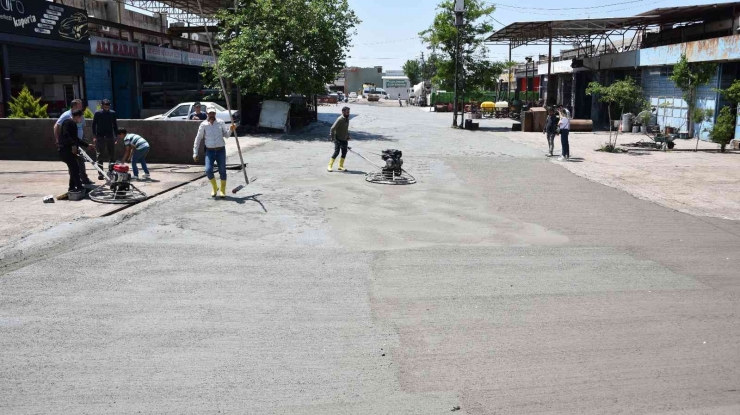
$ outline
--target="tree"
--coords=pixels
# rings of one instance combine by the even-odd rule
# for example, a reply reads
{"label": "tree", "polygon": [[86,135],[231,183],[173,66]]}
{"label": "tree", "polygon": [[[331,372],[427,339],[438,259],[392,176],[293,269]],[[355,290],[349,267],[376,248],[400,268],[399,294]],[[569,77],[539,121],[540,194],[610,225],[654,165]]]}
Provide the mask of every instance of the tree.
{"label": "tree", "polygon": [[220,23],[217,39],[221,50],[218,62],[222,75],[249,92],[269,96],[282,97],[290,93],[312,94],[325,92],[326,84],[331,83],[344,66],[354,29],[360,21],[349,7],[346,0],[285,0],[278,2],[270,0],[239,0],[239,10],[221,10],[216,16]]}
{"label": "tree", "polygon": [[19,95],[11,99],[9,103],[11,113],[9,118],[48,118],[47,110],[48,104],[42,106],[40,103],[41,98],[35,99],[25,84],[19,94]]}
{"label": "tree", "polygon": [[724,90],[718,90],[727,101],[729,101],[735,108],[740,102],[740,80],[734,80],[730,87]]}
{"label": "tree", "polygon": [[693,113],[696,109],[696,92],[699,87],[708,84],[712,78],[716,73],[716,65],[709,63],[689,63],[685,54],[682,54],[679,62],[674,66],[672,74],[670,78],[683,92],[683,98],[687,103],[688,108],[686,121],[688,126],[689,137],[694,137]]}
{"label": "tree", "polygon": [[93,119],[94,117],[94,113],[88,108],[90,107],[86,107],[83,115],[85,119]]}
{"label": "tree", "polygon": [[721,110],[712,128],[709,132],[709,137],[711,141],[720,145],[720,151],[724,154],[726,146],[733,139],[735,130],[735,116],[732,112],[731,108],[725,105]]}
{"label": "tree", "polygon": [[[492,62],[488,60],[488,50],[485,46],[484,39],[493,29],[491,22],[491,16],[496,8],[482,0],[467,0],[462,30],[460,31],[461,61],[462,75],[466,80],[462,93],[488,89],[495,89],[494,82],[503,71],[505,64],[500,62]],[[449,90],[454,88],[456,43],[459,29],[454,25],[454,0],[443,0],[437,7],[438,12],[431,26],[419,34],[430,50],[438,51],[442,54],[435,63],[434,68],[435,72],[432,78],[433,83],[443,89]]]}
{"label": "tree", "polygon": [[630,109],[643,103],[643,91],[641,87],[637,85],[631,77],[628,77],[623,80],[617,81],[608,86],[604,86],[597,82],[591,82],[586,90],[586,95],[597,95],[599,98],[599,102],[606,103],[608,108],[610,134],[609,141],[605,147],[606,151],[612,152],[616,150],[617,139],[619,134],[617,130],[612,143],[612,108],[618,108],[620,115],[624,113],[626,109]]}
{"label": "tree", "polygon": [[420,63],[416,60],[407,60],[405,64],[404,64],[402,68],[405,74],[409,79],[412,86],[416,85],[420,82],[422,73],[422,69]]}

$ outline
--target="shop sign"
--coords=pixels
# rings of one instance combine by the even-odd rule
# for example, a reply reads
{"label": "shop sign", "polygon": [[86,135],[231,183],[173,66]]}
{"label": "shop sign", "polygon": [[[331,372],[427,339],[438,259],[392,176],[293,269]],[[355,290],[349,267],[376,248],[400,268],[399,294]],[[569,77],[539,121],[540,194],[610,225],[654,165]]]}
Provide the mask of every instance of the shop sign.
{"label": "shop sign", "polygon": [[182,63],[186,65],[199,66],[213,66],[215,63],[215,58],[212,56],[193,53],[182,51]]}
{"label": "shop sign", "polygon": [[142,50],[141,45],[137,43],[114,39],[92,36],[90,39],[90,49],[92,55],[104,56],[122,58],[142,59]]}
{"label": "shop sign", "polygon": [[386,80],[386,88],[405,88],[409,87],[406,85],[408,85],[406,80]]}
{"label": "shop sign", "polygon": [[160,62],[164,63],[183,64],[182,53],[180,50],[159,47],[150,45],[145,45],[145,59],[148,61]]}
{"label": "shop sign", "polygon": [[0,32],[57,40],[76,42],[87,42],[89,37],[88,30],[87,14],[84,10],[42,0],[0,0]]}

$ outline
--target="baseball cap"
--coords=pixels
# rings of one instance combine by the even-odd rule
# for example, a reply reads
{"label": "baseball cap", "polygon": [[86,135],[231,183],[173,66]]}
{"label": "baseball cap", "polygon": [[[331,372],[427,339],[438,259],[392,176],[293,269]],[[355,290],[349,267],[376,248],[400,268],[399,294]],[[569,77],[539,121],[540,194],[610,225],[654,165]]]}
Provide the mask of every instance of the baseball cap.
{"label": "baseball cap", "polygon": [[110,100],[106,99],[104,99],[101,101],[101,105],[109,105],[111,104]]}
{"label": "baseball cap", "polygon": [[212,106],[208,106],[206,112],[208,113],[215,112],[213,113],[217,112],[216,108]]}

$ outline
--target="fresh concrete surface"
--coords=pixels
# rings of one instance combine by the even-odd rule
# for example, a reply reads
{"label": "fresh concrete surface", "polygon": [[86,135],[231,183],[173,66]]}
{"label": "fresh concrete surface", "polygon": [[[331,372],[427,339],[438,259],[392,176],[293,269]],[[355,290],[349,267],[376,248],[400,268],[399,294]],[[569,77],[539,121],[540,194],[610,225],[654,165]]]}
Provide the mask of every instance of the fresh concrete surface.
{"label": "fresh concrete surface", "polygon": [[[0,246],[64,222],[76,221],[103,216],[121,208],[121,205],[105,204],[96,203],[88,199],[81,201],[60,200],[52,204],[43,204],[42,199],[49,194],[55,196],[65,193],[68,187],[68,175],[66,165],[60,161],[33,161],[5,160],[0,163],[0,241]],[[189,165],[157,164],[147,163],[151,173],[151,180],[132,183],[149,196],[153,196],[196,179],[204,175],[203,166]],[[263,137],[241,137],[241,144],[246,150],[267,142]],[[229,140],[227,152],[232,155],[229,163],[238,165],[239,161],[236,155],[236,146],[233,140]],[[99,185],[105,183],[97,180],[97,171],[88,163],[87,168],[88,177]]]}
{"label": "fresh concrete surface", "polygon": [[[740,283],[738,270],[739,222],[687,215],[585,179],[544,158],[541,152],[493,133],[449,130],[450,117],[402,108],[352,104],[352,148],[373,160],[382,148],[402,148],[406,167],[419,181],[408,188],[369,184],[361,174],[374,168],[353,154],[347,159],[348,173],[326,173],[326,164],[332,151],[326,123],[254,148],[244,154],[258,180],[228,200],[211,200],[206,181],[194,182],[149,205],[140,205],[114,216],[61,225],[30,236],[0,250],[0,413],[74,413],[445,414],[459,406],[461,414],[577,413],[736,414],[740,408]],[[321,107],[321,120],[334,121],[339,108]],[[230,187],[243,179],[230,171]]]}
{"label": "fresh concrete surface", "polygon": [[[675,140],[676,146],[672,151],[647,150],[642,148],[630,148],[627,154],[613,154],[593,151],[608,141],[609,132],[592,133],[571,133],[569,140],[573,162],[562,164],[565,168],[577,175],[627,192],[639,198],[652,201],[672,209],[695,215],[740,220],[740,152],[732,151],[728,148],[726,153],[719,153],[719,144],[699,141],[698,152],[693,151],[696,147],[696,140]],[[501,139],[509,139],[539,150],[543,156],[547,150],[546,136],[541,133],[506,132],[496,131],[492,134]],[[618,145],[651,140],[645,134],[619,134]],[[511,120],[483,120],[481,126],[493,129],[511,126]],[[555,138],[555,156],[560,154],[560,137]],[[444,113],[436,116],[444,118]]]}

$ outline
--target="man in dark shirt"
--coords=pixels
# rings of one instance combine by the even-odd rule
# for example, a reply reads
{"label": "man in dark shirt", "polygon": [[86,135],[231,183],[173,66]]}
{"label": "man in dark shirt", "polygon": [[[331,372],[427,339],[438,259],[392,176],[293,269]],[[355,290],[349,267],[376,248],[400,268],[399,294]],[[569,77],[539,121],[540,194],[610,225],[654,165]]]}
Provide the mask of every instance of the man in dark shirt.
{"label": "man in dark shirt", "polygon": [[80,108],[71,113],[72,118],[66,120],[62,123],[58,143],[58,150],[61,160],[67,165],[70,178],[69,181],[68,191],[84,191],[80,176],[80,172],[77,160],[80,146],[86,148],[89,144],[80,139],[78,135],[78,123],[82,122],[83,112]]}
{"label": "man in dark shirt", "polygon": [[[109,167],[115,163],[115,144],[117,143],[116,136],[118,129],[116,115],[114,111],[110,110],[110,102],[107,98],[101,101],[101,109],[95,112],[92,125],[93,135],[93,139],[96,149],[96,159],[98,166],[102,169],[103,164],[101,160],[102,153],[105,152],[109,162]],[[105,180],[104,176],[99,174],[98,180]]]}
{"label": "man in dark shirt", "polygon": [[559,116],[555,112],[553,108],[550,108],[543,133],[545,133],[547,137],[549,153],[548,151],[548,157],[552,157],[554,149],[554,138],[557,134],[557,130],[559,121]]}
{"label": "man in dark shirt", "polygon": [[207,114],[201,111],[201,105],[198,101],[193,106],[194,112],[190,113],[188,117],[188,121],[189,120],[203,121],[207,119]]}

